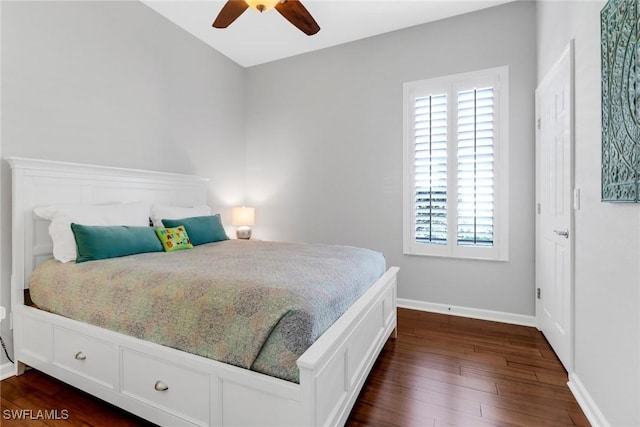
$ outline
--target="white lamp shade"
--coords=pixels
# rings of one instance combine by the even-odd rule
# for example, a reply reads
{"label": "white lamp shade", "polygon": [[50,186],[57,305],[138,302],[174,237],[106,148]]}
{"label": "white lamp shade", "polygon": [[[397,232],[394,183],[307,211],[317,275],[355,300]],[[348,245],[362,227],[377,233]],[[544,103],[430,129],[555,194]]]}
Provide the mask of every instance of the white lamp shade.
{"label": "white lamp shade", "polygon": [[255,220],[255,209],[251,207],[246,207],[234,207],[232,210],[232,224],[238,226],[250,226],[254,224]]}

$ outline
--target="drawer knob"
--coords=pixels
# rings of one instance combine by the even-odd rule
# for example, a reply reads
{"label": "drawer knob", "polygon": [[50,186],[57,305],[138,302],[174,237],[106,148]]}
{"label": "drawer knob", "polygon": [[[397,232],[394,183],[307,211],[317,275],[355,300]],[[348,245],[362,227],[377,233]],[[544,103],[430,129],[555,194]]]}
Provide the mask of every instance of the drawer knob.
{"label": "drawer knob", "polygon": [[156,382],[154,388],[158,391],[166,391],[170,388],[165,383],[159,380],[157,381]]}
{"label": "drawer knob", "polygon": [[82,352],[80,351],[75,354],[75,359],[78,360],[84,360],[86,359],[86,355]]}

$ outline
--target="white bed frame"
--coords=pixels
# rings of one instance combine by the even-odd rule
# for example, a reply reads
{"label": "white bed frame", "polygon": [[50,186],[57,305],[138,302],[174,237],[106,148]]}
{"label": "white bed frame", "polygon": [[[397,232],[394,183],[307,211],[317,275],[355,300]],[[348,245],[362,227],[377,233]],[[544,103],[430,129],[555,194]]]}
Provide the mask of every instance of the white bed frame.
{"label": "white bed frame", "polygon": [[397,267],[392,267],[298,359],[300,385],[131,337],[26,306],[23,297],[30,272],[40,263],[51,257],[52,248],[47,223],[32,212],[35,207],[57,204],[92,204],[141,201],[186,206],[206,204],[208,180],[194,176],[11,157],[13,191],[11,307],[16,375],[21,375],[28,365],[157,424],[172,426],[184,425],[217,426],[247,425],[256,426],[315,426],[344,424],[370,370],[389,336],[395,336]]}

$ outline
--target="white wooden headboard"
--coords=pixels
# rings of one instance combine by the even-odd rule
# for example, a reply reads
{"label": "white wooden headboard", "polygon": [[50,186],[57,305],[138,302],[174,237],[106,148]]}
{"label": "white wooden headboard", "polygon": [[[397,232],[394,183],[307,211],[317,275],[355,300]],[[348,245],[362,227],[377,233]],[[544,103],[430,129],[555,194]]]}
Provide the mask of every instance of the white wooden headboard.
{"label": "white wooden headboard", "polygon": [[102,204],[118,202],[133,202],[140,201],[178,206],[206,205],[208,179],[197,176],[71,163],[14,157],[7,159],[12,169],[12,304],[23,304],[23,290],[28,287],[28,278],[32,270],[43,261],[52,257],[52,243],[48,233],[49,222],[36,216],[32,210],[37,207],[64,204]]}

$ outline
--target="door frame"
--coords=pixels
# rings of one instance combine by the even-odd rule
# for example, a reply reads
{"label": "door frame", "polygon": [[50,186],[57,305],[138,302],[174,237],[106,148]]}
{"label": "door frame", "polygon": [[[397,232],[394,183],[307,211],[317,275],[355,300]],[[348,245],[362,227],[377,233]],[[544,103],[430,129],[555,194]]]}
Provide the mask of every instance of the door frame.
{"label": "door frame", "polygon": [[579,209],[579,191],[575,186],[575,54],[574,39],[571,39],[551,68],[547,72],[536,89],[535,94],[535,180],[535,207],[536,211],[535,216],[535,286],[534,293],[536,326],[540,331],[541,300],[538,296],[538,290],[541,286],[539,282],[539,260],[537,254],[540,235],[540,214],[539,216],[541,178],[540,167],[540,128],[541,106],[539,100],[539,89],[547,83],[550,78],[556,74],[562,63],[568,55],[570,71],[570,103],[571,103],[569,124],[570,128],[570,169],[569,173],[570,179],[570,191],[567,196],[569,209],[569,226],[570,238],[568,243],[571,249],[569,295],[569,320],[570,324],[568,328],[569,340],[569,353],[565,368],[570,375],[574,369],[575,331],[575,238],[576,234],[575,223],[575,210]]}

